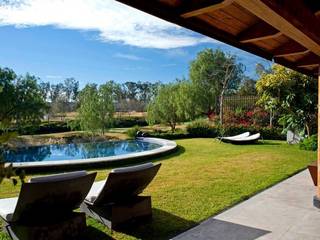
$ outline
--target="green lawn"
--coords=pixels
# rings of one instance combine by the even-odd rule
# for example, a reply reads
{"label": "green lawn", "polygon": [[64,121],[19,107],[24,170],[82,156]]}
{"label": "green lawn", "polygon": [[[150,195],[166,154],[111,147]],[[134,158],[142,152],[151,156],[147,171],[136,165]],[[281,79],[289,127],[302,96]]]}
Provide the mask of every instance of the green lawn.
{"label": "green lawn", "polygon": [[[180,149],[169,156],[158,159],[162,166],[157,176],[144,193],[152,195],[153,205],[153,221],[142,225],[111,234],[106,228],[92,219],[88,219],[89,228],[86,239],[149,239],[167,239],[191,227],[213,215],[292,175],[306,167],[308,163],[316,159],[316,153],[301,150],[296,146],[292,146],[280,141],[266,141],[262,144],[243,146],[232,145],[223,143],[210,139],[186,139],[177,141]],[[0,198],[16,196],[19,191],[19,186],[14,187],[8,182],[4,182],[0,187]],[[98,170],[98,180],[104,179],[107,174],[107,170]],[[7,239],[4,233],[0,233],[0,240]]]}

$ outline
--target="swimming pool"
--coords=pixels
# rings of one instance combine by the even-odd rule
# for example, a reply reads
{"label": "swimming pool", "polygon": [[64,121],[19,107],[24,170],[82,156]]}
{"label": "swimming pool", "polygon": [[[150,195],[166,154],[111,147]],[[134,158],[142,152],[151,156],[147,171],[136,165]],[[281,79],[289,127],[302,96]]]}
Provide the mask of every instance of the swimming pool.
{"label": "swimming pool", "polygon": [[57,166],[109,162],[155,155],[167,152],[173,150],[177,146],[175,142],[163,139],[151,138],[141,138],[134,140],[112,141],[89,143],[60,144],[26,147],[8,150],[4,154],[4,158],[7,163],[11,163],[16,168],[30,168],[34,167]]}

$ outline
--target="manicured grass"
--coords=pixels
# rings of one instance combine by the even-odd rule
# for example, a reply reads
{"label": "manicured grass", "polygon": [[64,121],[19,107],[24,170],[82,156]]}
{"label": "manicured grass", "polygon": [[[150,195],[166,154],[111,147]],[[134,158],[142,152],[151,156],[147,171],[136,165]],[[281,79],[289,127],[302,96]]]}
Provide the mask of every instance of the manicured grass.
{"label": "manicured grass", "polygon": [[[144,193],[152,195],[153,205],[153,221],[142,225],[129,228],[121,232],[115,232],[111,235],[110,231],[92,219],[88,219],[89,228],[86,239],[133,239],[167,239],[191,227],[217,213],[290,176],[306,167],[308,163],[316,159],[316,153],[301,150],[296,146],[292,146],[280,141],[266,141],[262,144],[243,146],[232,145],[223,143],[210,139],[186,139],[177,141],[180,150],[168,156],[156,160],[163,163],[158,175]],[[0,187],[0,198],[15,196],[19,193],[20,186],[13,187],[9,182],[4,182]],[[104,179],[109,171],[99,169],[98,174],[98,180]],[[7,239],[4,233],[0,233],[0,240]]]}

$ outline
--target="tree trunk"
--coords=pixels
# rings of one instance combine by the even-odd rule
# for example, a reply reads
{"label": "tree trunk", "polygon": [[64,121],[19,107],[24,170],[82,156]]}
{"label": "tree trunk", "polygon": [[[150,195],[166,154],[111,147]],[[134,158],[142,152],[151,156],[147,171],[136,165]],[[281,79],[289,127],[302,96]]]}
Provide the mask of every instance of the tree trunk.
{"label": "tree trunk", "polygon": [[307,136],[310,137],[310,128],[307,122],[305,125],[305,127],[307,132]]}
{"label": "tree trunk", "polygon": [[273,112],[271,109],[270,113],[269,126],[271,128],[273,128]]}
{"label": "tree trunk", "polygon": [[174,123],[170,123],[170,125],[172,133],[176,132],[175,131],[176,124]]}
{"label": "tree trunk", "polygon": [[219,113],[220,123],[222,126],[224,122],[223,121],[223,105],[224,95],[224,91],[223,89],[220,96],[219,105]]}

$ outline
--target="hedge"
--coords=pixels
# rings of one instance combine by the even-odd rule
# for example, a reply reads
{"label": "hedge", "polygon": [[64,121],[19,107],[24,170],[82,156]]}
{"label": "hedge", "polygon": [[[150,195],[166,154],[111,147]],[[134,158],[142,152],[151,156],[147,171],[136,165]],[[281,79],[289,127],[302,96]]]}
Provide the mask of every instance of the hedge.
{"label": "hedge", "polygon": [[240,126],[214,126],[205,121],[195,121],[188,125],[186,132],[178,132],[174,133],[168,132],[157,132],[149,133],[150,136],[155,137],[170,139],[193,138],[201,137],[202,138],[215,138],[221,136],[230,136],[240,134],[248,131],[252,134],[260,132],[262,139],[271,140],[285,140],[287,136],[283,133],[281,128],[270,128],[266,127],[244,126],[238,125]]}
{"label": "hedge", "polygon": [[116,118],[114,122],[113,127],[118,128],[127,128],[137,126],[147,126],[148,124],[145,118],[141,117],[127,117],[125,118]]}
{"label": "hedge", "polygon": [[[42,134],[59,133],[63,132],[76,131],[81,130],[80,127],[79,122],[76,120],[68,120],[70,121],[62,122],[58,121],[46,122],[41,123],[38,125],[33,125],[19,126],[15,126],[9,129],[9,131],[13,131],[17,132],[21,135]],[[124,118],[117,118],[115,119],[112,127],[121,128],[127,128],[135,126],[147,126],[148,124],[145,119],[146,118],[136,117],[128,117]]]}
{"label": "hedge", "polygon": [[71,131],[71,129],[67,122],[51,122],[47,123],[42,123],[39,125],[29,125],[21,127],[13,128],[9,130],[17,131],[19,134],[23,135],[38,134],[47,134],[54,133],[67,132]]}

